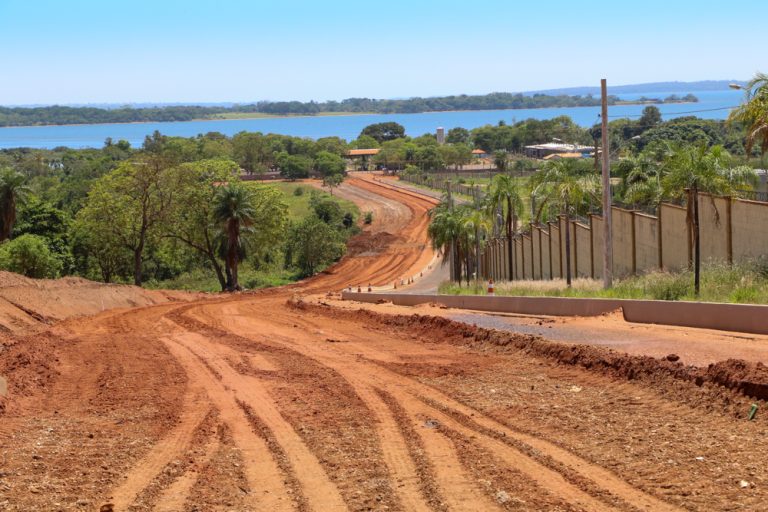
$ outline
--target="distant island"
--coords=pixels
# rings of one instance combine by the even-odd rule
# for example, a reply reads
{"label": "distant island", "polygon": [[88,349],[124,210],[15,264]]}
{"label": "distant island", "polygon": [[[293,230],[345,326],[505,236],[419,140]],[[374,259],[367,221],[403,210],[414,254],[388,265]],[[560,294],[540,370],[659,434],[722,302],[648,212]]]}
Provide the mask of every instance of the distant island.
{"label": "distant island", "polygon": [[[600,98],[592,95],[544,94],[532,94],[496,92],[484,95],[458,95],[439,97],[399,99],[383,99],[351,98],[339,101],[314,102],[284,101],[278,102],[264,101],[241,105],[172,105],[164,106],[105,108],[89,106],[64,106],[0,107],[0,127],[54,125],[154,122],[174,122],[219,119],[233,119],[255,117],[373,114],[396,114],[453,111],[532,109],[539,108],[585,107],[600,105]],[[663,99],[642,97],[635,100],[624,100],[614,95],[608,96],[609,105],[647,104],[697,102],[698,98],[691,93],[681,97],[674,94]]]}

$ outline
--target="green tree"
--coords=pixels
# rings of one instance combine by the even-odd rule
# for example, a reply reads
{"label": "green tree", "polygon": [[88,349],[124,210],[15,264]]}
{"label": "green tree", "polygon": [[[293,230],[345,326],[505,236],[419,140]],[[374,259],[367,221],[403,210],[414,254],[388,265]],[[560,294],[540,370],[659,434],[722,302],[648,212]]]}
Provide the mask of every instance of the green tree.
{"label": "green tree", "polygon": [[29,188],[25,183],[26,179],[23,175],[8,167],[4,168],[0,168],[0,241],[9,239],[13,231],[13,228],[16,220],[18,203],[23,203],[30,192]]}
{"label": "green tree", "polygon": [[164,226],[164,236],[178,240],[204,257],[215,273],[223,292],[228,288],[224,270],[218,258],[217,238],[219,229],[213,214],[217,193],[222,183],[236,184],[238,179],[238,167],[236,163],[226,160],[202,160],[197,162],[184,164],[173,170],[177,175],[177,197],[169,212],[168,219]]}
{"label": "green tree", "polygon": [[591,173],[588,167],[581,164],[576,159],[561,159],[548,162],[541,172],[535,176],[534,196],[541,199],[537,219],[546,205],[553,204],[558,206],[566,221],[565,238],[566,281],[569,288],[572,280],[570,241],[570,220],[572,215],[579,212],[591,199],[597,201],[600,191],[600,183],[596,174]]}
{"label": "green tree", "polygon": [[315,158],[315,170],[323,177],[329,176],[334,174],[341,175],[346,171],[346,165],[342,157],[337,154],[322,150],[318,152]]}
{"label": "green tree", "polygon": [[310,276],[323,267],[340,258],[344,253],[346,248],[339,232],[315,216],[309,216],[305,220],[291,228],[288,239],[289,239],[288,248],[292,258],[298,266],[304,276]]}
{"label": "green tree", "polygon": [[747,155],[751,153],[752,148],[756,143],[760,145],[760,150],[763,155],[768,151],[768,75],[763,73],[757,73],[745,88],[746,92],[745,102],[730,114],[729,120],[741,122],[747,128],[746,147]]}
{"label": "green tree", "polygon": [[232,291],[241,289],[238,280],[238,266],[241,256],[243,230],[249,228],[254,224],[256,217],[256,212],[252,193],[242,185],[236,184],[227,184],[218,189],[214,199],[214,205],[213,216],[215,220],[221,227],[226,237],[226,268],[228,277],[227,290]]}
{"label": "green tree", "polygon": [[281,176],[293,180],[308,178],[313,162],[310,157],[303,155],[291,155],[286,152],[282,152],[277,155],[276,160],[279,167]]}
{"label": "green tree", "polygon": [[494,151],[493,157],[494,165],[499,172],[503,173],[507,171],[508,164],[509,160],[508,155],[505,151]]}
{"label": "green tree", "polygon": [[323,186],[328,188],[331,195],[333,195],[333,189],[341,185],[344,178],[343,174],[339,173],[337,174],[330,174],[323,177]]}
{"label": "green tree", "polygon": [[471,136],[470,132],[466,129],[461,127],[450,128],[446,137],[446,142],[452,144],[464,144],[469,145],[471,141]]}
{"label": "green tree", "polygon": [[486,199],[486,210],[489,217],[494,219],[498,212],[502,215],[506,229],[506,235],[510,257],[509,260],[509,272],[510,280],[513,279],[514,271],[514,236],[517,229],[517,224],[518,218],[522,210],[522,202],[518,180],[506,174],[497,174],[492,179]]}
{"label": "green tree", "polygon": [[56,278],[61,270],[62,265],[58,258],[51,252],[44,238],[30,234],[25,234],[0,245],[0,268],[34,278]]}
{"label": "green tree", "polygon": [[152,238],[159,236],[161,227],[171,206],[177,191],[177,186],[172,179],[174,175],[161,166],[161,161],[150,161],[127,162],[120,165],[117,169],[97,180],[90,192],[85,207],[77,213],[78,222],[94,231],[109,231],[95,238],[104,241],[117,241],[126,249],[132,252],[133,259],[133,272],[134,284],[141,286],[143,279],[142,273],[145,249]]}
{"label": "green tree", "polygon": [[360,136],[367,136],[371,137],[380,143],[391,140],[405,137],[405,130],[403,126],[395,122],[384,122],[366,126],[361,132]]}
{"label": "green tree", "polygon": [[[430,221],[427,232],[434,250],[443,255],[443,264],[448,260],[451,266],[451,274],[461,283],[464,272],[463,267],[471,250],[470,234],[474,232],[474,227],[466,221],[471,210],[465,206],[455,207],[447,199],[442,201],[434,208],[429,211]],[[469,263],[465,267],[469,269]]]}

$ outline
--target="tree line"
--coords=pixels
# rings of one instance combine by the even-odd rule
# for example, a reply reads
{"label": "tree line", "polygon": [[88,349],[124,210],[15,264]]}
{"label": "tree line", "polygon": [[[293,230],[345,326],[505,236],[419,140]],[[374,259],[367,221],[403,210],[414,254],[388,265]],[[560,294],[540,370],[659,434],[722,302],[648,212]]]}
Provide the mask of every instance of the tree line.
{"label": "tree line", "polygon": [[[338,101],[315,102],[283,101],[277,102],[267,101],[231,106],[168,106],[133,108],[128,106],[119,108],[75,107],[57,105],[41,107],[0,107],[0,126],[64,125],[73,124],[121,123],[134,122],[170,122],[214,118],[229,114],[312,115],[343,112],[388,114],[395,113],[411,113],[462,110],[489,110],[595,106],[600,105],[600,99],[590,95],[582,96],[536,94],[530,95],[496,92],[484,95],[458,95],[426,98],[390,99],[351,98]],[[628,103],[615,96],[609,96],[609,104]],[[694,95],[687,95],[683,101],[697,101]]]}

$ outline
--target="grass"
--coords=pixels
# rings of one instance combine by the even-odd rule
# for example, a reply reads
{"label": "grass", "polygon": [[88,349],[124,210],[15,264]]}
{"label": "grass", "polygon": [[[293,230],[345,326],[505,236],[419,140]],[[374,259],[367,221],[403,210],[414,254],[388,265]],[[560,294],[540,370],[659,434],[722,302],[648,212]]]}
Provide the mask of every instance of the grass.
{"label": "grass", "polygon": [[[213,270],[196,269],[168,280],[146,282],[145,287],[153,289],[166,289],[211,292],[220,292],[221,288]],[[239,280],[242,286],[247,289],[255,289],[280,286],[294,282],[299,279],[298,271],[290,269],[286,270],[276,268],[255,270],[245,261],[239,268]]]}
{"label": "grass", "polygon": [[[343,211],[353,213],[355,219],[359,219],[360,213],[358,208],[353,202],[331,195],[324,190],[320,190],[308,184],[299,182],[270,182],[266,186],[275,187],[283,193],[284,200],[288,206],[289,219],[293,222],[299,221],[305,218],[310,212],[310,199],[313,192],[319,194],[325,198],[331,198],[340,205]],[[249,186],[265,186],[263,183],[253,182],[244,182]],[[297,196],[295,192],[298,187],[304,192]]]}
{"label": "grass", "polygon": [[[589,279],[574,279],[571,288],[567,288],[565,281],[560,279],[544,281],[522,281],[495,283],[495,295],[506,296],[543,296],[632,299],[671,300],[737,303],[768,304],[768,260],[760,260],[736,265],[714,264],[706,266],[702,271],[700,296],[695,297],[692,271],[675,272],[677,273],[657,271],[640,276],[627,278],[614,283],[614,287],[608,290],[602,290],[602,281]],[[439,293],[453,295],[485,295],[487,286],[484,282],[467,285],[446,282],[440,286]]]}

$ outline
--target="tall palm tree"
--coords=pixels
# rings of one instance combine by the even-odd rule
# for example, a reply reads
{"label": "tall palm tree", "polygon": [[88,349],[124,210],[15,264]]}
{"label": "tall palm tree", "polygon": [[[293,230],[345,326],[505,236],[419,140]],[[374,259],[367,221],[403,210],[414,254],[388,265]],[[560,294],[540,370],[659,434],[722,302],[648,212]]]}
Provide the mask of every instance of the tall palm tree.
{"label": "tall palm tree", "polygon": [[729,117],[729,121],[738,121],[743,123],[747,129],[746,146],[746,151],[749,156],[755,143],[759,143],[762,155],[768,152],[768,74],[757,73],[745,88],[745,102],[737,108],[732,111]]}
{"label": "tall palm tree", "polygon": [[428,229],[428,235],[435,250],[444,257],[454,254],[452,272],[460,283],[462,278],[462,263],[467,253],[468,243],[466,218],[469,211],[464,206],[454,207],[447,201],[443,201],[429,212],[430,222]]}
{"label": "tall palm tree", "polygon": [[246,188],[241,185],[233,184],[227,184],[220,188],[215,197],[213,214],[215,219],[221,226],[226,238],[226,255],[225,260],[228,273],[227,290],[232,291],[240,289],[238,278],[238,265],[241,258],[242,238],[242,233],[255,222],[256,212],[252,193]]}
{"label": "tall palm tree", "polygon": [[494,217],[497,211],[501,210],[503,215],[506,228],[506,234],[510,256],[509,259],[509,273],[510,279],[513,279],[514,261],[514,234],[517,230],[517,223],[523,204],[521,199],[519,183],[515,178],[505,174],[497,174],[492,179],[486,199],[486,206],[487,212],[490,217]]}
{"label": "tall palm tree", "polygon": [[8,167],[0,169],[0,241],[10,239],[16,219],[17,209],[18,202],[23,204],[30,192],[30,188],[25,185],[25,176]]}
{"label": "tall palm tree", "polygon": [[469,237],[474,243],[474,271],[476,279],[479,278],[480,270],[480,250],[481,242],[485,239],[492,226],[492,222],[488,215],[477,205],[468,209],[467,213],[463,218],[463,227],[464,235],[468,238],[467,242],[467,253],[466,278],[469,285],[470,279]]}
{"label": "tall palm tree", "polygon": [[713,195],[737,195],[739,190],[752,188],[756,184],[757,178],[755,171],[747,166],[731,167],[731,156],[720,145],[709,148],[704,145],[672,148],[662,167],[664,175],[661,182],[664,196],[674,198],[680,198],[687,196],[687,213],[686,217],[694,248],[693,260],[695,292],[697,296],[700,288],[700,235],[699,231],[698,198],[699,192],[706,192]]}
{"label": "tall palm tree", "polygon": [[582,165],[579,161],[572,159],[561,159],[548,162],[541,172],[534,177],[534,197],[541,199],[536,219],[539,219],[545,206],[556,204],[566,219],[565,240],[565,254],[566,278],[567,286],[570,287],[572,279],[570,251],[570,219],[572,214],[577,213],[593,200],[598,198],[600,193],[600,182],[597,175],[593,173],[589,167]]}

